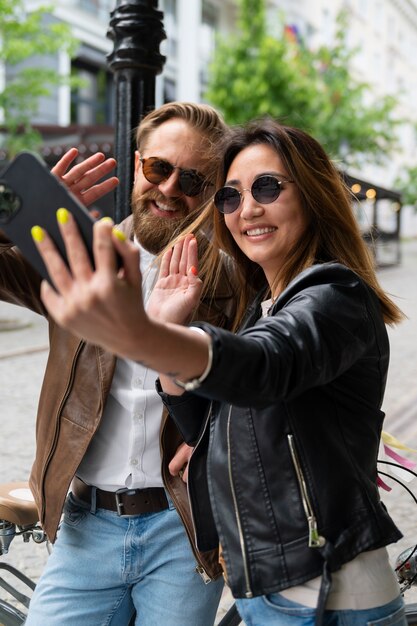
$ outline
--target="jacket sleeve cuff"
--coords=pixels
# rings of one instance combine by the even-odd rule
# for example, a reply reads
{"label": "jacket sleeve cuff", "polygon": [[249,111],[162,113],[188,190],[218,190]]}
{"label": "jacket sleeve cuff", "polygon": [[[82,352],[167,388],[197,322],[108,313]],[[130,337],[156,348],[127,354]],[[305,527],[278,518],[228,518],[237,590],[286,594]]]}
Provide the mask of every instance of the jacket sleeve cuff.
{"label": "jacket sleeve cuff", "polygon": [[156,379],[156,389],[164,404],[169,412],[184,440],[189,445],[194,445],[198,439],[202,427],[204,423],[209,401],[190,392],[185,392],[179,396],[170,395],[164,392],[161,386],[159,379]]}

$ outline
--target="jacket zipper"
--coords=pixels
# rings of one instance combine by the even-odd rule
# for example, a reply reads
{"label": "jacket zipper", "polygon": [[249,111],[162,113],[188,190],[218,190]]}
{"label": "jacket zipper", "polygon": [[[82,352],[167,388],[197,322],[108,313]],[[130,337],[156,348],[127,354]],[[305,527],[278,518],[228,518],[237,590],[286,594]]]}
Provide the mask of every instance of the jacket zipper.
{"label": "jacket zipper", "polygon": [[302,501],[308,524],[309,532],[309,536],[308,547],[313,548],[320,548],[324,546],[326,542],[325,538],[319,534],[317,526],[317,521],[307,489],[306,483],[296,449],[293,434],[288,434],[287,436],[291,455],[297,478],[300,490]]}
{"label": "jacket zipper", "polygon": [[44,492],[45,477],[52,457],[55,450],[60,428],[59,427],[59,417],[62,412],[62,408],[65,402],[68,397],[75,369],[75,365],[77,361],[80,352],[85,343],[84,341],[81,341],[78,346],[72,362],[70,375],[67,387],[61,401],[56,417],[56,426],[52,443],[47,459],[44,465],[44,468],[41,480],[42,490],[42,502],[43,502],[41,514],[41,523],[44,523],[45,511],[45,490]]}
{"label": "jacket zipper", "polygon": [[[209,584],[213,579],[208,575],[201,562],[198,552],[195,547],[197,545],[195,520],[193,514],[193,510],[191,504],[191,500],[189,490],[189,484],[187,480],[187,493],[190,506],[189,506],[191,522],[193,527],[194,535],[194,541],[195,542],[191,541],[191,547],[198,564],[195,569],[202,579],[205,584]],[[195,445],[193,449],[198,446],[206,430],[209,421],[211,416],[213,403],[211,401],[208,411],[205,423],[203,428],[202,428],[200,436]],[[188,534],[188,528],[184,522],[184,526]]]}
{"label": "jacket zipper", "polygon": [[241,520],[237,503],[237,499],[233,481],[231,458],[230,431],[232,406],[231,404],[229,411],[227,421],[227,439],[228,461],[228,469],[230,486],[232,495],[235,515],[238,528],[239,541],[240,543],[246,586],[245,598],[253,598],[253,593],[251,589],[247,554],[244,539]]}

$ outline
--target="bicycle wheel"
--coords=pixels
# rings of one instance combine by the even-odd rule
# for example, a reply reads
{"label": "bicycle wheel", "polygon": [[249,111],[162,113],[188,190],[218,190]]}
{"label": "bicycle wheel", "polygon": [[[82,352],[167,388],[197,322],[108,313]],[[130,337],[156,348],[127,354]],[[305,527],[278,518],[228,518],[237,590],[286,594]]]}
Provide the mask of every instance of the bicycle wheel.
{"label": "bicycle wheel", "polygon": [[19,626],[23,625],[26,617],[23,613],[8,603],[0,599],[0,626]]}
{"label": "bicycle wheel", "polygon": [[405,607],[405,612],[408,626],[417,626],[417,603],[413,603],[411,604],[406,604]]}

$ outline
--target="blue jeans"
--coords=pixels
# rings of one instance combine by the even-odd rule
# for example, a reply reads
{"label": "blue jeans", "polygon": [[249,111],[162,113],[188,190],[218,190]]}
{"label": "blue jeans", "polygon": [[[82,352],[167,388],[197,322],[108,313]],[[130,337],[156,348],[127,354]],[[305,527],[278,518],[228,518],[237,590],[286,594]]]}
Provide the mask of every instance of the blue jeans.
{"label": "blue jeans", "polygon": [[[315,626],[315,609],[301,605],[285,598],[279,593],[269,595],[257,597],[252,599],[237,599],[236,604],[239,612],[246,626]],[[363,610],[331,610],[325,611],[324,626],[407,626],[404,610],[404,603],[401,596],[391,602],[381,607]]]}
{"label": "blue jeans", "polygon": [[222,579],[205,584],[195,569],[196,563],[183,524],[169,498],[169,509],[159,512],[121,518],[114,512],[101,509],[91,512],[90,507],[70,494],[65,505],[63,521],[57,539],[31,601],[26,626],[126,626],[136,609],[139,626],[182,626],[186,625],[213,626],[223,586]]}

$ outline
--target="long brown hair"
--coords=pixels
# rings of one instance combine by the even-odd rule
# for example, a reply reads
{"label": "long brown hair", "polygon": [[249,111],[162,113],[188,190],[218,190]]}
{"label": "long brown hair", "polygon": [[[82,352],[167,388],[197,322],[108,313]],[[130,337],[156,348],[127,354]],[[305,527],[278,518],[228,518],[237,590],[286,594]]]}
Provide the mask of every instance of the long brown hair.
{"label": "long brown hair", "polygon": [[[276,279],[284,289],[296,275],[313,264],[332,261],[340,262],[358,274],[374,291],[379,299],[384,320],[388,324],[398,323],[404,316],[401,311],[382,289],[377,279],[372,256],[361,235],[358,224],[353,212],[350,192],[343,182],[339,173],[319,143],[302,130],[282,125],[270,118],[264,118],[250,122],[245,126],[232,128],[223,142],[217,186],[221,187],[225,182],[230,165],[239,152],[252,144],[264,144],[273,148],[282,160],[288,175],[297,185],[309,226],[304,236],[290,252]],[[224,216],[213,208],[214,230],[213,246],[222,249],[236,261],[237,296],[238,300],[235,328],[237,328],[255,292],[263,289],[268,290],[266,279],[260,267],[245,256],[235,242],[225,224]]]}

